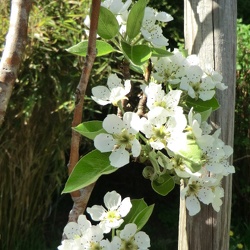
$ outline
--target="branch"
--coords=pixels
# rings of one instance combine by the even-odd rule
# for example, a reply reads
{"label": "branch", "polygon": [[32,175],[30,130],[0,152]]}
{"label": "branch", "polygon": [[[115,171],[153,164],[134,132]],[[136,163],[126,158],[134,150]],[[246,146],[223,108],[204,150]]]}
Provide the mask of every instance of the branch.
{"label": "branch", "polygon": [[[74,117],[73,115],[72,127],[79,125],[82,121],[82,115],[84,104],[84,98],[90,75],[94,62],[96,55],[96,39],[101,0],[92,0],[92,3],[90,19],[90,29],[88,45],[88,52],[85,61],[80,80],[76,90],[75,97],[76,98],[75,102]],[[69,215],[69,221],[77,221],[78,216],[84,212],[88,201],[94,186],[93,184],[83,189],[71,193],[72,199],[74,203],[73,207]],[[72,130],[72,137],[71,142],[70,157],[68,167],[68,174],[70,175],[79,159],[80,134]]]}
{"label": "branch", "polygon": [[28,19],[32,3],[32,0],[12,0],[11,9],[10,19],[10,23],[8,33],[6,37],[6,44],[3,52],[2,57],[0,64],[0,126],[2,125],[6,112],[7,108],[12,92],[14,84],[16,80],[18,71],[20,67],[21,63],[22,56],[24,51],[27,39]]}

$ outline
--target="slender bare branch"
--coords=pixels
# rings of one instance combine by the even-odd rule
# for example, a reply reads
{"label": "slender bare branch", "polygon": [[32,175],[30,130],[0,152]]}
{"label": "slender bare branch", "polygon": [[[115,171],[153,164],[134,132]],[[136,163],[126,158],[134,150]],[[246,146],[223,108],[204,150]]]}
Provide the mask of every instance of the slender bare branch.
{"label": "slender bare branch", "polygon": [[32,2],[31,0],[12,0],[11,9],[10,20],[10,24],[6,40],[5,46],[0,64],[0,126],[2,125],[10,98],[12,93],[13,87],[16,80],[22,57],[25,47],[27,38],[28,20]]}
{"label": "slender bare branch", "polygon": [[[75,107],[73,119],[72,123],[72,127],[79,125],[82,121],[82,115],[84,104],[84,98],[90,75],[91,71],[96,55],[96,38],[100,8],[101,0],[92,0],[92,3],[90,19],[90,29],[88,45],[88,52],[85,61],[80,80],[76,90],[75,97]],[[79,215],[84,212],[88,201],[94,186],[93,184],[83,189],[71,193],[72,199],[74,203],[73,207],[69,215],[69,221],[76,221]],[[75,166],[79,159],[79,155],[80,135],[72,129],[72,136],[71,143],[70,156],[68,168],[69,175],[73,170]]]}

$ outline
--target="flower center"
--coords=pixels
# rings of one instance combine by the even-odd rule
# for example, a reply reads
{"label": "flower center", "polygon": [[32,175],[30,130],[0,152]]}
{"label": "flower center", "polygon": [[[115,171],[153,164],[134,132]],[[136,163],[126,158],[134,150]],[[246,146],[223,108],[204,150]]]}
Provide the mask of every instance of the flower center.
{"label": "flower center", "polygon": [[193,181],[192,183],[188,185],[189,187],[188,191],[188,195],[197,195],[198,192],[200,188],[200,186],[197,181]]}
{"label": "flower center", "polygon": [[121,218],[120,214],[116,211],[108,211],[106,215],[105,219],[112,223],[113,222],[119,220]]}
{"label": "flower center", "polygon": [[135,244],[133,239],[131,239],[127,241],[123,241],[123,242],[121,250],[137,250],[138,248],[139,247]]}
{"label": "flower center", "polygon": [[125,145],[126,148],[130,148],[130,143],[135,137],[135,135],[131,134],[125,129],[124,128],[120,134],[115,134],[113,135],[114,139],[118,140],[117,141],[117,144],[118,146]]}
{"label": "flower center", "polygon": [[91,250],[101,250],[102,249],[100,245],[98,244],[100,243],[91,242],[90,247]]}

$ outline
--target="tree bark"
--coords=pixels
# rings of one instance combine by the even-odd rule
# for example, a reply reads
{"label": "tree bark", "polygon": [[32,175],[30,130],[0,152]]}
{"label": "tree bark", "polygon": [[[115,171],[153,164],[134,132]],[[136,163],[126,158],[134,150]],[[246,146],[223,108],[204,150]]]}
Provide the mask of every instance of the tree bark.
{"label": "tree bark", "polygon": [[[90,20],[90,30],[88,42],[88,49],[87,54],[79,83],[76,90],[75,97],[75,106],[73,119],[72,123],[72,127],[76,127],[78,125],[82,122],[82,117],[84,104],[84,100],[85,94],[88,84],[91,72],[96,56],[96,40],[101,0],[92,0]],[[71,193],[71,197],[74,203],[72,209],[69,214],[69,218],[68,221],[77,221],[79,215],[83,213],[86,207],[92,191],[94,187],[95,183],[94,183],[80,190],[75,191]],[[70,175],[79,159],[80,134],[72,129],[71,145],[70,152],[70,157],[68,167],[68,174]]]}
{"label": "tree bark", "polygon": [[32,2],[31,0],[12,0],[11,8],[10,23],[9,29],[6,38],[6,42],[2,57],[0,64],[0,127],[4,120],[5,115],[14,84],[17,77],[18,71],[21,63],[22,55],[24,51],[26,43],[27,37],[28,21],[29,13],[31,8]]}
{"label": "tree bark", "polygon": [[[218,91],[216,96],[221,106],[219,110],[212,115],[211,122],[216,127],[221,127],[222,131],[221,137],[225,144],[233,146],[234,126],[235,85],[236,81],[236,21],[237,9],[236,0],[184,0],[185,15],[184,13],[185,45],[190,54],[197,54],[200,59],[202,68],[208,63],[217,71],[223,75],[223,82],[228,85],[228,89],[224,91]],[[231,210],[231,202],[232,176],[230,175],[223,179],[222,186],[225,191],[222,208],[219,213],[215,212],[211,206],[202,205],[200,213],[195,216],[191,217],[186,213],[185,202],[181,200],[180,203],[179,228],[179,237],[178,250],[225,250],[229,249],[229,237]]]}

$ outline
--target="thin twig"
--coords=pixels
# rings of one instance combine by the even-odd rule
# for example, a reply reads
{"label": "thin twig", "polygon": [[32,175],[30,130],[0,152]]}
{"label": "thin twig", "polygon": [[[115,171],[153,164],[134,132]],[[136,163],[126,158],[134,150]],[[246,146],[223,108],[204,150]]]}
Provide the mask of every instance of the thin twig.
{"label": "thin twig", "polygon": [[[147,98],[146,96],[142,91],[141,96],[138,104],[138,108],[137,113],[140,117],[145,116],[146,110],[146,106]],[[152,70],[152,65],[151,60],[149,60],[144,77],[144,78],[147,83],[149,82]]]}
{"label": "thin twig", "polygon": [[[75,102],[74,117],[73,115],[72,127],[79,125],[82,121],[82,115],[84,104],[84,99],[85,93],[87,88],[90,75],[94,62],[96,55],[96,39],[101,0],[92,0],[91,12],[90,17],[90,30],[88,44],[88,52],[85,61],[80,80],[76,90],[75,97],[76,98]],[[77,221],[78,216],[84,212],[86,208],[88,201],[94,186],[93,184],[83,189],[72,192],[71,196],[74,203],[73,207],[69,215],[69,221]],[[72,130],[72,137],[71,142],[70,157],[68,167],[68,174],[70,175],[79,159],[80,134]]]}
{"label": "thin twig", "polygon": [[246,155],[244,156],[233,160],[234,163],[242,160],[248,158],[250,158],[250,155]]}

